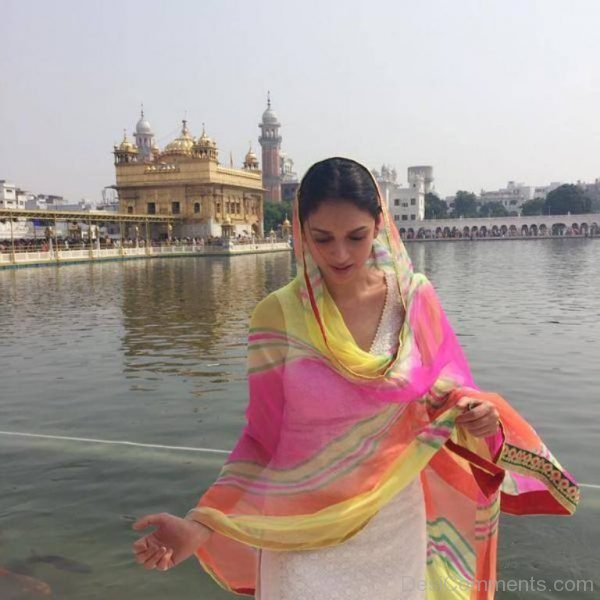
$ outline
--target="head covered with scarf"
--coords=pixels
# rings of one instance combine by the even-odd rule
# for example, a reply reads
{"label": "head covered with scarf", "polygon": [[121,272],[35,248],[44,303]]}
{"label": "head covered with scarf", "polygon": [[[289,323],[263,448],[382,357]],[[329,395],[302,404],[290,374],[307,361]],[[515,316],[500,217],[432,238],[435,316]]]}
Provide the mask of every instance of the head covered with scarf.
{"label": "head covered with scarf", "polygon": [[[334,158],[314,164],[302,181],[293,209],[293,242],[298,274],[289,284],[261,300],[252,314],[248,340],[248,405],[244,430],[217,479],[187,516],[213,529],[211,538],[196,554],[202,565],[222,587],[240,594],[254,595],[259,549],[287,551],[315,549],[340,544],[361,530],[384,505],[417,476],[422,480],[426,507],[428,544],[426,577],[431,581],[451,576],[460,584],[427,598],[492,598],[494,591],[478,583],[495,579],[498,518],[500,510],[514,514],[573,514],[580,492],[572,476],[559,464],[530,425],[501,396],[477,390],[463,352],[433,288],[425,276],[416,273],[371,173],[363,166],[348,159]],[[367,265],[395,276],[405,312],[394,356],[375,356],[358,347],[331,295],[303,234],[301,219],[307,177],[337,165],[339,173],[358,171],[371,182],[380,214],[379,227]],[[476,439],[454,423],[462,409],[456,404],[464,395],[491,401],[499,411],[501,426],[496,435]]]}

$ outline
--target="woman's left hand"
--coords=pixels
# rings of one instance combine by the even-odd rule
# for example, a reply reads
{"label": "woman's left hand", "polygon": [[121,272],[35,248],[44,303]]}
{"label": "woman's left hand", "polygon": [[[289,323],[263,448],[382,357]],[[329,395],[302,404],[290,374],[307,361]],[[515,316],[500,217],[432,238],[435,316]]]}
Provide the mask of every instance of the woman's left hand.
{"label": "woman's left hand", "polygon": [[493,404],[487,401],[474,399],[464,395],[457,403],[457,406],[464,408],[464,412],[456,418],[456,423],[461,426],[472,435],[476,437],[485,437],[493,435],[497,432],[499,425],[499,413]]}

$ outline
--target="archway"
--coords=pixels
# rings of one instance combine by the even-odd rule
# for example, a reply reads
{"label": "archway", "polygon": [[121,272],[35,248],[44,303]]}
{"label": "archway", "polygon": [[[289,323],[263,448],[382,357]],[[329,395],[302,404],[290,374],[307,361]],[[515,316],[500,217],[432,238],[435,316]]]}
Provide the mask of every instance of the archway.
{"label": "archway", "polygon": [[541,224],[539,227],[539,235],[542,236],[547,236],[548,234],[548,230],[546,225],[545,224]]}
{"label": "archway", "polygon": [[552,235],[559,236],[564,236],[566,233],[567,228],[566,224],[562,223],[556,223],[552,225]]}
{"label": "archway", "polygon": [[487,227],[482,225],[479,231],[480,233],[480,237],[485,238],[486,238],[488,234]]}
{"label": "archway", "polygon": [[525,223],[521,228],[521,236],[525,237],[529,236],[529,229],[527,225]]}
{"label": "archway", "polygon": [[435,231],[435,237],[438,238],[442,238],[443,236],[443,231],[441,227],[437,227]]}
{"label": "archway", "polygon": [[534,237],[537,237],[538,233],[538,228],[536,224],[532,224],[530,228],[530,235]]}
{"label": "archway", "polygon": [[518,236],[518,230],[516,226],[517,225],[512,224],[509,229],[509,233],[510,237],[514,237]]}

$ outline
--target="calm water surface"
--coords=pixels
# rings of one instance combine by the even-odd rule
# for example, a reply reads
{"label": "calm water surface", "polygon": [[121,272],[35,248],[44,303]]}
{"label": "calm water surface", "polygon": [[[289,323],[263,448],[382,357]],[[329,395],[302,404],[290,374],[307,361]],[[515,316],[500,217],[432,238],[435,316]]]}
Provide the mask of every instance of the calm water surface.
{"label": "calm water surface", "polygon": [[[232,448],[241,428],[246,399],[244,372],[248,318],[255,304],[269,292],[287,283],[295,272],[291,255],[283,254],[221,258],[190,258],[0,271],[0,430],[189,447]],[[600,355],[600,240],[555,239],[540,241],[470,242],[414,244],[409,248],[416,266],[432,278],[470,359],[480,386],[502,393],[528,418],[563,464],[581,481],[600,485],[600,400],[598,390]],[[129,528],[136,515],[165,510],[180,514],[187,511],[216,476],[224,457],[220,455],[10,436],[0,433],[0,567],[48,583],[55,599],[157,600],[166,598],[214,600],[233,597],[217,588],[192,560],[167,574],[144,571],[133,563],[129,546],[136,537]],[[500,577],[544,581],[548,591],[498,593],[497,598],[597,598],[600,594],[600,489],[584,488],[581,508],[573,518],[504,517],[500,535]],[[24,589],[32,581],[0,576],[0,600],[49,597]],[[556,579],[594,579],[595,593],[557,593],[549,589]]]}

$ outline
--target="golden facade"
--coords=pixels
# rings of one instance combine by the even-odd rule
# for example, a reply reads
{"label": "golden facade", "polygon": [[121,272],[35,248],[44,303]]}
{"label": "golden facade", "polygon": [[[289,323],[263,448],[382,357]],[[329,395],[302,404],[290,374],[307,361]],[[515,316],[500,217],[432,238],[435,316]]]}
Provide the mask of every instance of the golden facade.
{"label": "golden facade", "polygon": [[218,151],[216,143],[203,132],[197,139],[191,136],[184,119],[181,135],[166,146],[162,151],[154,144],[152,131],[142,112],[142,116],[136,127],[135,143],[128,140],[126,135],[120,145],[114,147],[116,178],[116,187],[119,197],[120,212],[139,214],[154,214],[162,216],[173,216],[173,236],[203,238],[222,235],[263,236],[263,198],[262,175],[256,157],[251,148],[246,156],[243,167],[239,169],[221,166],[218,161]]}

